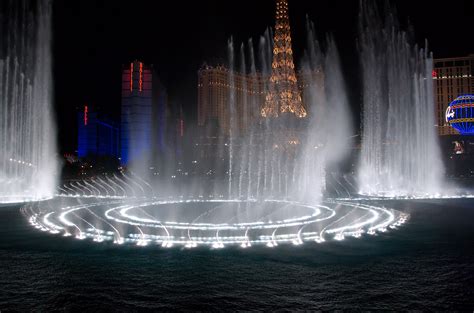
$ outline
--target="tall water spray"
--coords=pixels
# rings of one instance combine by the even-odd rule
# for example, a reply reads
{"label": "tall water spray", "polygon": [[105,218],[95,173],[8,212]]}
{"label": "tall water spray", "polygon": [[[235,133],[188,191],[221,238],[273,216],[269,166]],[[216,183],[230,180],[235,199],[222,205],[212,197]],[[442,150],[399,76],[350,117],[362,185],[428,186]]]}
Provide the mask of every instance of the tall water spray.
{"label": "tall water spray", "polygon": [[[293,192],[306,199],[310,196],[315,200],[320,199],[326,189],[326,177],[332,177],[332,170],[337,170],[341,162],[347,157],[352,145],[352,136],[353,129],[349,106],[349,102],[336,42],[332,36],[328,35],[323,43],[326,48],[322,51],[313,23],[308,20],[307,25],[308,46],[302,61],[302,72],[306,74],[310,88],[306,88],[303,94],[304,100],[308,105],[309,112],[307,134],[303,143],[303,153],[299,163],[304,166],[299,170],[300,181]],[[319,77],[313,74],[323,72]]]}
{"label": "tall water spray", "polygon": [[374,2],[362,1],[360,6],[359,27],[359,50],[362,69],[363,99],[363,116],[362,149],[358,176],[360,193],[367,194],[382,194],[390,196],[410,196],[432,194],[440,192],[443,169],[435,126],[435,121],[432,73],[432,57],[425,48],[410,44],[409,35],[401,30],[389,8],[382,19]]}
{"label": "tall water spray", "polygon": [[[228,194],[230,198],[249,199],[290,199],[304,202],[317,203],[323,195],[325,188],[326,169],[328,165],[337,165],[346,155],[349,150],[352,127],[348,105],[348,101],[337,49],[334,41],[330,36],[326,41],[326,50],[322,52],[317,41],[312,23],[308,23],[308,47],[298,75],[305,87],[302,93],[303,102],[308,113],[307,117],[299,119],[293,117],[290,112],[274,118],[265,118],[260,115],[262,94],[266,94],[274,88],[270,82],[273,44],[269,30],[259,40],[258,56],[254,54],[253,43],[250,39],[246,48],[235,49],[232,41],[229,42],[229,85],[228,106],[230,125],[228,153],[229,162],[228,177]],[[243,108],[237,107],[237,91],[240,87],[251,95],[239,101]],[[236,66],[237,59],[240,66]]]}
{"label": "tall water spray", "polygon": [[22,1],[6,1],[0,4],[1,13],[0,24],[1,29],[0,54],[0,202],[18,202],[49,197],[54,194],[58,169],[56,157],[56,134],[52,114],[51,29],[51,3],[47,1]]}

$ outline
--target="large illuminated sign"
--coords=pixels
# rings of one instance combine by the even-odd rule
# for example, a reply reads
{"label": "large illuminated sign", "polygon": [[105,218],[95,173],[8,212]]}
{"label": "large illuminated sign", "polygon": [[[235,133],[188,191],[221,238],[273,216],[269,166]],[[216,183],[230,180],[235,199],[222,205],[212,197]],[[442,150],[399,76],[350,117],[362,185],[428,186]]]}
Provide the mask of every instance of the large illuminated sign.
{"label": "large illuminated sign", "polygon": [[446,122],[450,124],[450,126],[457,130],[461,135],[474,135],[474,95],[468,95],[459,96],[449,104],[445,114]]}

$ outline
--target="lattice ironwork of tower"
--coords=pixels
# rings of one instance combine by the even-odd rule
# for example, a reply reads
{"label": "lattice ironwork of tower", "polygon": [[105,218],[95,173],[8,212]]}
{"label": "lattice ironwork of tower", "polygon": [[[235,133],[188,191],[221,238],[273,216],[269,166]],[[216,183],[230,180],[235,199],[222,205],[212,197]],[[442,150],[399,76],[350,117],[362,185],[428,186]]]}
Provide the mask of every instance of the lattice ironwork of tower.
{"label": "lattice ironwork of tower", "polygon": [[286,112],[295,114],[296,117],[301,118],[305,117],[307,113],[302,102],[301,94],[298,88],[293,57],[289,19],[288,12],[288,4],[287,0],[276,0],[276,18],[273,53],[272,68],[272,73],[270,79],[270,86],[269,91],[266,95],[265,99],[265,103],[261,111],[262,117],[276,117]]}

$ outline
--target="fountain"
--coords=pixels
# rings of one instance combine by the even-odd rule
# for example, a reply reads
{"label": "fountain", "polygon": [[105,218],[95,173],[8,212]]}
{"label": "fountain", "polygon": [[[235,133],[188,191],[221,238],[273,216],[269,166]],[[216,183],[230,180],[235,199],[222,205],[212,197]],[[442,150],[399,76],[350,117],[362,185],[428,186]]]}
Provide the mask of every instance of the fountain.
{"label": "fountain", "polygon": [[157,245],[164,248],[178,246],[189,248],[204,246],[217,249],[232,245],[246,248],[256,245],[262,245],[272,248],[282,244],[300,245],[306,242],[321,243],[375,235],[397,228],[407,221],[408,215],[374,203],[329,198],[326,194],[326,175],[331,166],[336,167],[347,154],[351,145],[352,128],[345,85],[336,44],[331,36],[327,36],[322,49],[316,37],[313,23],[307,22],[308,46],[300,65],[300,70],[295,69],[289,31],[286,0],[278,0],[276,31],[273,37],[269,29],[260,38],[256,50],[253,40],[237,46],[231,38],[228,43],[229,64],[212,83],[226,87],[225,99],[218,108],[226,113],[218,126],[220,133],[212,150],[213,156],[208,172],[191,177],[186,177],[180,186],[173,182],[174,177],[165,181],[154,181],[135,173],[134,168],[148,169],[152,164],[139,164],[128,172],[65,183],[59,189],[59,197],[37,204],[27,204],[22,210],[32,226],[42,231],[101,242],[112,242],[119,245],[128,243],[140,246]]}
{"label": "fountain", "polygon": [[51,4],[47,1],[38,1],[36,7],[28,1],[7,1],[7,5],[2,4],[1,29],[2,39],[0,43],[0,144],[2,148],[0,152],[0,203],[12,203],[47,198],[53,196],[57,183],[56,179],[58,168],[56,157],[56,135],[53,120],[52,103],[51,50]]}
{"label": "fountain", "polygon": [[[227,196],[231,199],[280,199],[314,203],[321,201],[326,188],[325,178],[327,166],[336,164],[346,156],[350,146],[350,137],[352,128],[344,82],[335,41],[329,36],[326,43],[327,49],[323,52],[316,37],[313,24],[308,21],[307,25],[308,41],[307,50],[301,62],[301,69],[296,73],[284,73],[289,77],[299,77],[305,86],[301,94],[301,102],[304,107],[304,113],[295,105],[295,110],[286,112],[276,106],[274,93],[282,92],[282,84],[276,85],[271,83],[275,78],[275,60],[279,62],[275,53],[271,32],[267,31],[259,40],[259,54],[255,56],[252,41],[249,41],[247,52],[242,44],[241,49],[235,49],[233,42],[229,41],[229,55],[230,65],[229,78],[231,91],[229,96],[230,116],[229,148],[220,152],[228,155],[228,191]],[[239,109],[236,99],[236,85],[264,95],[263,101],[259,96],[249,97],[243,104],[243,111],[254,112],[247,114],[236,114]],[[248,75],[249,79],[242,84],[236,76]],[[290,61],[285,60],[284,64],[293,64],[292,56]],[[240,66],[235,65],[235,59],[240,60]],[[246,55],[250,61],[247,67]],[[256,77],[265,77],[261,81]],[[249,126],[243,129],[242,124]],[[254,85],[264,85],[259,88]],[[340,127],[333,127],[334,123]]]}
{"label": "fountain", "polygon": [[359,193],[370,195],[399,196],[420,196],[433,195],[440,192],[444,171],[435,129],[434,98],[432,76],[432,56],[423,48],[410,44],[410,34],[401,31],[390,8],[383,19],[379,14],[375,2],[361,1],[359,24],[359,46],[362,71],[363,97],[363,120],[362,147],[359,170]]}

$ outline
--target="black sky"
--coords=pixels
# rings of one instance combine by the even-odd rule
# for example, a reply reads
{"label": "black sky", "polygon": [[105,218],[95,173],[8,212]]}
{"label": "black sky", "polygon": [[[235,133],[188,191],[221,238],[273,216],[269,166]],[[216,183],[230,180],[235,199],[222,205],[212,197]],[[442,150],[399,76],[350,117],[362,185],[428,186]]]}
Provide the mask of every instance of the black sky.
{"label": "black sky", "polygon": [[[76,109],[87,103],[117,119],[120,113],[121,65],[136,59],[153,64],[168,90],[171,107],[183,106],[187,121],[192,122],[195,116],[197,101],[197,70],[206,61],[210,63],[225,62],[227,40],[232,35],[235,42],[247,41],[249,37],[258,38],[267,27],[274,25],[274,0],[241,0],[237,1],[215,0],[188,1],[136,0],[131,1],[103,0],[55,0],[53,6],[53,48],[55,101],[58,123],[61,152],[73,152],[76,147]],[[429,1],[399,0],[393,2],[397,8],[399,18],[404,25],[408,21],[414,26],[417,42],[422,43],[428,38],[430,49],[436,57],[463,56],[474,52],[473,29],[474,31],[474,0]],[[357,57],[355,47],[358,0],[289,0],[289,7],[291,27],[296,57],[301,54],[306,41],[305,16],[313,20],[321,38],[327,32],[333,33],[339,47],[351,96],[351,103],[355,114],[359,114]]]}

